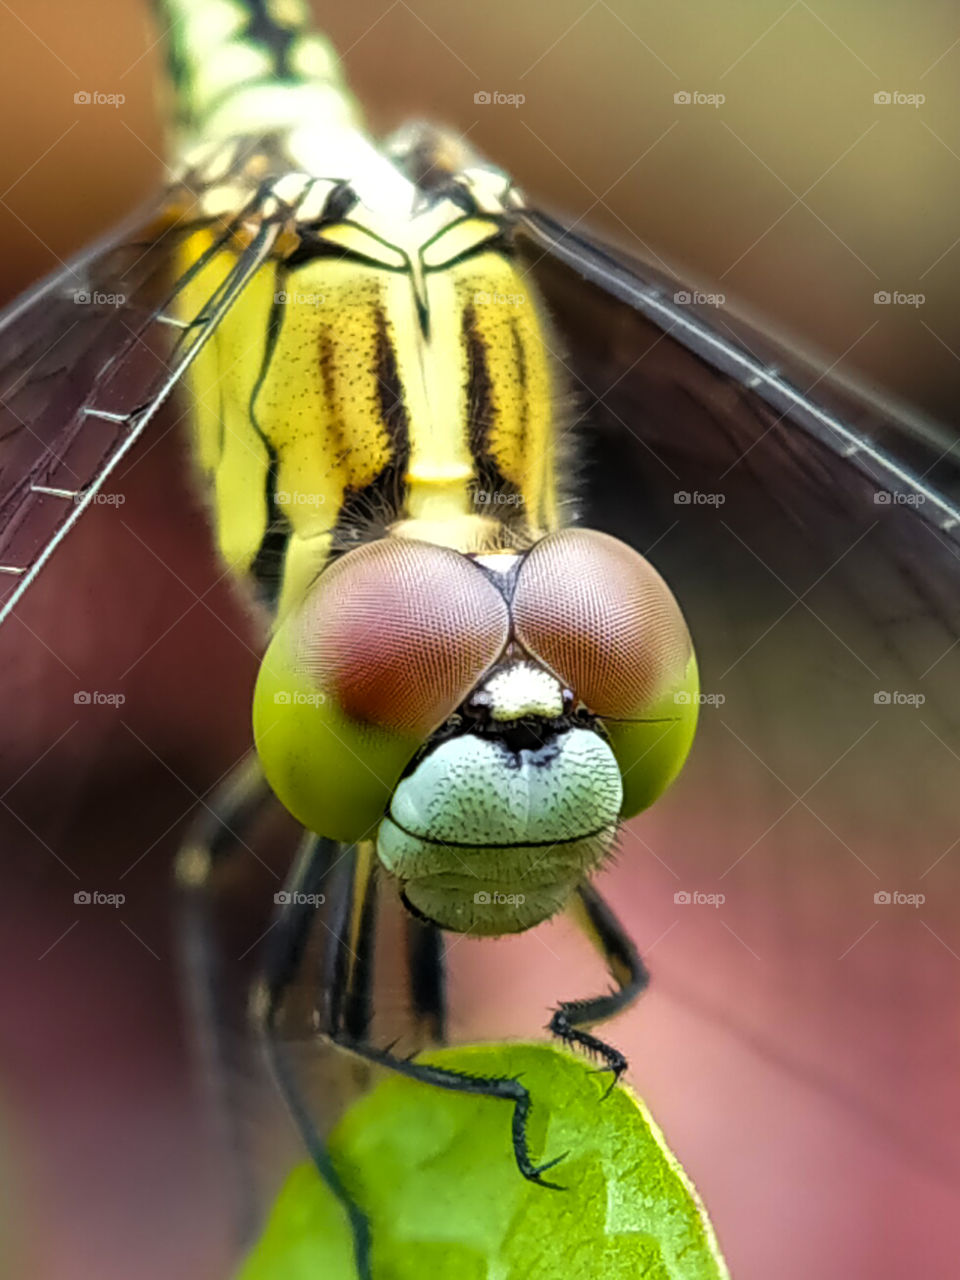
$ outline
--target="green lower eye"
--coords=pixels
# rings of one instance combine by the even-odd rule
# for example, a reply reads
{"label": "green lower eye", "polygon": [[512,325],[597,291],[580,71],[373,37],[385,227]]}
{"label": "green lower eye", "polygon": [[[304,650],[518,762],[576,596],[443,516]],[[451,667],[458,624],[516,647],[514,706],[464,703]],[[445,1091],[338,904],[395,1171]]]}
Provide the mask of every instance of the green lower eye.
{"label": "green lower eye", "polygon": [[650,806],[666,789],[681,770],[693,742],[699,711],[699,680],[696,659],[692,654],[682,680],[663,693],[650,707],[642,720],[603,720],[611,747],[621,771],[624,792],[620,818],[630,818]]}
{"label": "green lower eye", "polygon": [[295,668],[286,633],[281,629],[269,647],[259,670],[253,701],[253,727],[257,751],[266,777],[275,794],[295,818],[309,830],[332,839],[351,842],[370,836],[383,814],[404,769],[422,743],[418,736],[389,731],[353,720],[341,711],[332,695],[322,692]]}

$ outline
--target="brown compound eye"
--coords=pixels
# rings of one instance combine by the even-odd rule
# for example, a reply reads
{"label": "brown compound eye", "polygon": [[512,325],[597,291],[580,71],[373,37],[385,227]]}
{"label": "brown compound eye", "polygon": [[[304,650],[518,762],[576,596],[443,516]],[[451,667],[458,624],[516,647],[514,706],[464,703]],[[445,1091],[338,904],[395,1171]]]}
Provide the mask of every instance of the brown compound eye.
{"label": "brown compound eye", "polygon": [[531,549],[521,567],[511,605],[515,639],[554,672],[601,721],[619,767],[623,785],[622,818],[631,817],[654,802],[681,769],[693,742],[699,703],[698,674],[691,640],[680,607],[663,579],[643,557],[615,539],[595,531],[572,529],[549,535]]}
{"label": "brown compound eye", "polygon": [[322,575],[301,609],[293,642],[301,672],[318,688],[334,699],[342,712],[356,721],[425,736],[446,719],[499,656],[508,640],[509,618],[505,600],[476,565],[450,549],[410,540],[386,539],[347,553]]}
{"label": "brown compound eye", "polygon": [[509,614],[502,595],[477,566],[453,550],[411,540],[385,539],[348,552],[321,574],[301,605],[282,620],[261,665],[254,700],[254,733],[263,770],[277,796],[303,825],[319,834],[347,842],[367,837],[376,826],[406,765],[432,732],[446,720],[502,652],[509,639]]}
{"label": "brown compound eye", "polygon": [[531,652],[554,671],[595,715],[626,719],[642,716],[665,692],[681,683],[692,655],[692,644],[683,615],[669,587],[650,563],[628,546],[605,534],[590,530],[572,529],[549,535],[531,549],[521,568],[511,609],[516,637]]}

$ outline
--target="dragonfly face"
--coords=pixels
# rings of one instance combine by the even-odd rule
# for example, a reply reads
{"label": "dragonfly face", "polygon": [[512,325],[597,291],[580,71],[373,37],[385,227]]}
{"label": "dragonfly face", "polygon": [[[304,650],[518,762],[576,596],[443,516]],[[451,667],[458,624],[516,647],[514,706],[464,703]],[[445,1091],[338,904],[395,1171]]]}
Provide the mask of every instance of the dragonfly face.
{"label": "dragonfly face", "polygon": [[379,858],[400,882],[411,909],[445,928],[487,934],[520,931],[555,913],[609,852],[620,820],[649,805],[677,774],[690,747],[697,717],[697,668],[683,616],[669,589],[649,563],[615,539],[582,529],[549,534],[526,552],[471,556],[412,540],[386,539],[346,553],[322,574],[301,608],[282,624],[264,660],[255,700],[255,734],[267,778],[297,819],[320,834],[352,842],[376,835]]}

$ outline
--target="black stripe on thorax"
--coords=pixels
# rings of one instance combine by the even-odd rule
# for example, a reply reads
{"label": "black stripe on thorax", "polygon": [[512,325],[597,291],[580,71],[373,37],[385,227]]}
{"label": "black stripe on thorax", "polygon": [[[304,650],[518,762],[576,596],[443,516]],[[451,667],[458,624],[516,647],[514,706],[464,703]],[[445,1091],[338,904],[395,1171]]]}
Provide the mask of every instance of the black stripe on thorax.
{"label": "black stripe on thorax", "polygon": [[[472,486],[474,502],[480,514],[494,514],[506,523],[514,523],[522,514],[522,504],[504,502],[511,496],[522,496],[518,486],[504,476],[492,451],[491,442],[496,426],[497,410],[487,356],[487,344],[479,329],[474,306],[467,306],[463,316],[463,339],[467,357],[467,384],[468,444],[475,463],[475,479]],[[481,494],[500,495],[500,501],[483,503]],[[490,508],[483,512],[483,506]]]}
{"label": "black stripe on thorax", "polygon": [[386,314],[378,307],[376,318],[377,388],[381,421],[389,441],[389,460],[371,482],[361,488],[347,487],[334,528],[333,555],[384,534],[388,526],[404,514],[406,502],[406,476],[410,460],[409,420],[395,351]]}

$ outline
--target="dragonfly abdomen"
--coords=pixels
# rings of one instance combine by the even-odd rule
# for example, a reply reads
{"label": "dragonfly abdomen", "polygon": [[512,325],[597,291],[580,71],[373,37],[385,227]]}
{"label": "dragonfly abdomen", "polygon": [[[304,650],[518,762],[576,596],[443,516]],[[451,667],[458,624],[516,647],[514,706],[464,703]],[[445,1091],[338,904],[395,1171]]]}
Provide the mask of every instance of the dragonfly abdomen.
{"label": "dragonfly abdomen", "polygon": [[337,56],[327,40],[311,29],[309,9],[299,0],[189,0],[154,0],[161,24],[167,31],[167,71],[172,90],[172,115],[181,145],[201,136],[204,140],[249,134],[258,130],[291,128],[298,124],[328,129],[359,128],[360,111],[345,84]]}

